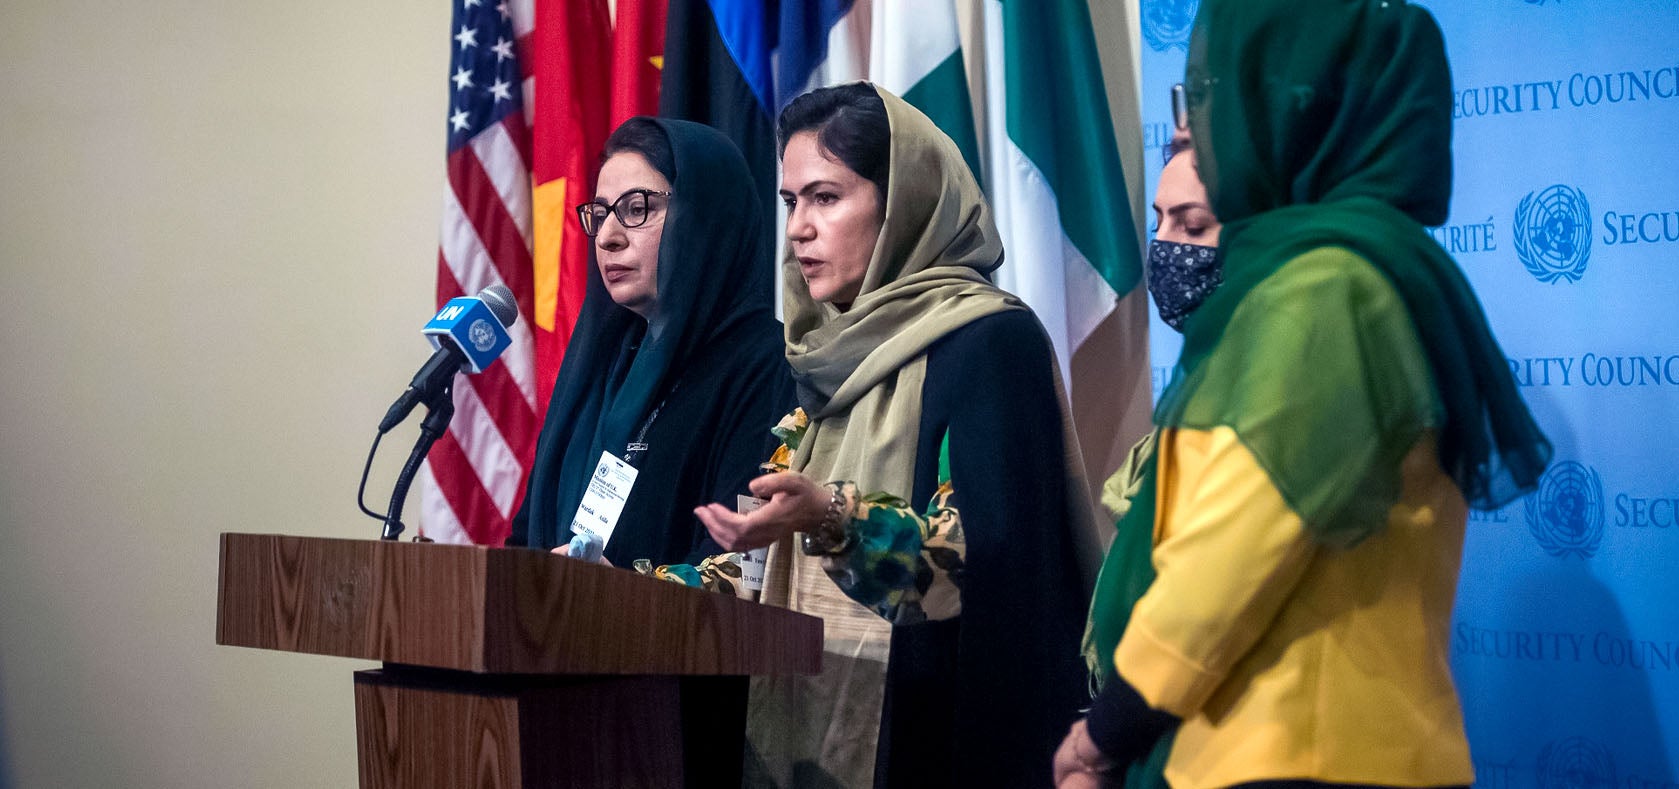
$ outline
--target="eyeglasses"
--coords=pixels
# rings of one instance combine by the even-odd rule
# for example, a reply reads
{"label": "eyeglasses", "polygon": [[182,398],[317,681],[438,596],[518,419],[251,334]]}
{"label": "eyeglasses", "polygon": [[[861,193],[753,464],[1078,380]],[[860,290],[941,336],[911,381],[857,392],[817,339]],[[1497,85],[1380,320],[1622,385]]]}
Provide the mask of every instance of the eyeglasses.
{"label": "eyeglasses", "polygon": [[595,237],[609,215],[615,214],[623,228],[634,228],[645,224],[654,212],[652,197],[669,198],[673,192],[644,189],[634,189],[621,194],[611,206],[598,199],[575,206],[584,234],[590,237]]}

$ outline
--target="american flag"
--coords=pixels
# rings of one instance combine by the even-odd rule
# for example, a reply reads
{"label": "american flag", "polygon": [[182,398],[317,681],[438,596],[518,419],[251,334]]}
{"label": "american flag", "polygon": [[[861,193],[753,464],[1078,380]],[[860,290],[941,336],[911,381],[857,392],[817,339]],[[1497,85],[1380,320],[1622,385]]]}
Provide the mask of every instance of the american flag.
{"label": "american flag", "polygon": [[497,363],[481,374],[462,377],[454,390],[456,414],[447,434],[436,443],[421,471],[421,534],[440,542],[499,544],[506,539],[529,472],[546,392],[552,381],[538,381],[533,325],[536,315],[532,260],[531,130],[527,122],[528,70],[520,66],[534,25],[530,0],[460,0],[454,5],[447,127],[447,176],[437,268],[437,304],[454,297],[476,293],[489,285],[504,284],[516,295],[521,319],[511,328],[512,344]]}

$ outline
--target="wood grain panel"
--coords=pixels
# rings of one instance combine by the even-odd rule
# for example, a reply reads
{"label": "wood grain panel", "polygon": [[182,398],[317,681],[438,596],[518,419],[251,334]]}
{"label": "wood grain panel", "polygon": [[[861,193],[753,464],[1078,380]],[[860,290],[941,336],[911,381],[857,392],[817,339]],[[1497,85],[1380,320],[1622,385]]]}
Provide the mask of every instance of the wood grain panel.
{"label": "wood grain panel", "polygon": [[618,569],[522,551],[498,551],[489,555],[491,582],[506,585],[492,590],[490,597],[518,601],[486,611],[486,670],[512,673],[645,674],[729,674],[814,673],[820,670],[821,623],[819,619],[673,583],[644,578]]}
{"label": "wood grain panel", "polygon": [[359,770],[362,787],[486,787],[558,787],[566,789],[609,787],[674,788],[684,786],[682,737],[678,714],[679,680],[672,677],[607,677],[585,678],[500,677],[393,667],[356,673],[355,682]]}
{"label": "wood grain panel", "polygon": [[427,684],[408,684],[375,670],[356,673],[355,686],[359,775],[361,786],[424,789],[462,787],[493,789],[527,786],[520,772],[519,701],[515,693],[475,692],[468,686],[453,689]]}
{"label": "wood grain panel", "polygon": [[809,616],[532,550],[228,533],[221,536],[217,639],[220,644],[339,656],[485,673],[658,675],[750,675],[774,673],[814,673],[820,670],[821,620]]}

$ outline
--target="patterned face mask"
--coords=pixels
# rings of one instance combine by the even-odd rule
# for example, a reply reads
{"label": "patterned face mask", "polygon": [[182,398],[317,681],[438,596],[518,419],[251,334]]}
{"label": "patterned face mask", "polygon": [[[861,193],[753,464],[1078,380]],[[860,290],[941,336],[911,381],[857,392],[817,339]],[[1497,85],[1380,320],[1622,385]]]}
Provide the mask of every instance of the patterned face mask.
{"label": "patterned face mask", "polygon": [[1148,288],[1157,306],[1162,320],[1174,329],[1181,332],[1184,319],[1223,281],[1217,247],[1152,240],[1149,245],[1148,268]]}

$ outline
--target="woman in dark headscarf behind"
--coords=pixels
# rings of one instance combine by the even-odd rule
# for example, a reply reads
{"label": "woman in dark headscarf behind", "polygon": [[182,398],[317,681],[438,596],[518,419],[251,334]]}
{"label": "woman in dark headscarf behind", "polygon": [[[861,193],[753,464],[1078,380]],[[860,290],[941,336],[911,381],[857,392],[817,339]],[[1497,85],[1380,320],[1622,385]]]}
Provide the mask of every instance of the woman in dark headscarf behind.
{"label": "woman in dark headscarf behind", "polygon": [[1187,75],[1188,113],[1202,177],[1219,220],[1223,283],[1184,319],[1185,348],[1154,416],[1161,438],[1126,519],[1151,518],[1155,578],[1132,609],[1125,589],[1109,588],[1110,568],[1126,558],[1115,550],[1098,583],[1087,644],[1101,663],[1104,688],[1085,723],[1076,724],[1054,760],[1060,786],[1089,786],[1148,751],[1163,731],[1180,722],[1165,774],[1177,789],[1252,784],[1467,785],[1474,777],[1448,660],[1450,627],[1467,507],[1499,507],[1536,483],[1551,451],[1520,398],[1476,298],[1458,268],[1423,229],[1445,221],[1451,188],[1451,86],[1440,31],[1428,13],[1401,0],[1205,0],[1193,31]]}
{"label": "woman in dark headscarf behind", "polygon": [[767,430],[793,400],[790,371],[783,355],[782,328],[773,316],[771,253],[750,174],[737,148],[718,132],[700,124],[644,117],[628,120],[607,140],[596,197],[578,208],[583,230],[593,236],[586,298],[562,364],[540,438],[524,505],[515,521],[510,543],[548,549],[566,544],[587,483],[606,452],[623,459],[638,472],[603,555],[619,567],[644,558],[656,564],[689,563],[722,552],[691,513],[695,506],[744,494],[761,461],[776,442]]}

